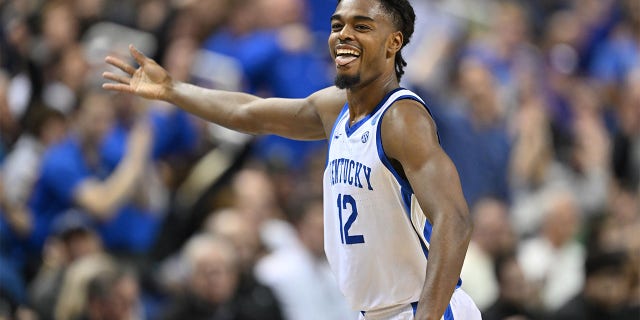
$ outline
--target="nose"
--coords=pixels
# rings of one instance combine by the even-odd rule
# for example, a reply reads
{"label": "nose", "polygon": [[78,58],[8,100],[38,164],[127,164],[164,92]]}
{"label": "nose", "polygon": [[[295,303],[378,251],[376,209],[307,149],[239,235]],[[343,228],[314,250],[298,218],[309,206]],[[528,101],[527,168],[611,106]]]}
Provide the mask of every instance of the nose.
{"label": "nose", "polygon": [[339,33],[338,37],[340,41],[352,40],[353,38],[353,30],[349,25],[345,25],[341,30]]}

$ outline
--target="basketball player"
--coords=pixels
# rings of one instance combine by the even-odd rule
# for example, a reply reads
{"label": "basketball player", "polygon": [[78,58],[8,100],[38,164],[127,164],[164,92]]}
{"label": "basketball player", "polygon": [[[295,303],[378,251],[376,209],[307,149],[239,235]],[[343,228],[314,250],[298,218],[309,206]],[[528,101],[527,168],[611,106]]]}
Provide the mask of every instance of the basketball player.
{"label": "basketball player", "polygon": [[131,46],[130,51],[140,66],[138,70],[115,57],[107,57],[106,61],[124,71],[127,75],[105,72],[103,77],[116,82],[103,84],[105,89],[131,93],[147,98],[165,100],[205,119],[232,129],[253,134],[274,134],[295,139],[308,140],[329,139],[329,150],[324,179],[324,205],[325,251],[341,289],[352,307],[361,311],[361,319],[480,319],[480,313],[471,300],[460,288],[459,276],[471,233],[471,225],[456,169],[439,144],[435,125],[423,100],[410,91],[400,88],[399,83],[405,64],[400,51],[408,42],[413,32],[415,15],[407,0],[340,0],[331,19],[331,32],[328,43],[336,68],[335,86],[321,90],[304,99],[261,98],[244,93],[209,90],[173,80],[163,68]]}

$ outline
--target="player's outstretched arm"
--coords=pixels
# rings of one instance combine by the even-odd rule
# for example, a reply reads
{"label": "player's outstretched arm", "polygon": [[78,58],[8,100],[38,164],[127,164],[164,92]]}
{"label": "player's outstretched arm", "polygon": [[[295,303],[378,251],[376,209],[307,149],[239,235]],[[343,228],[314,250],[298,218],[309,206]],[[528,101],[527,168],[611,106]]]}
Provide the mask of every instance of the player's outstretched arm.
{"label": "player's outstretched arm", "polygon": [[428,263],[425,282],[416,314],[416,319],[424,320],[441,319],[449,303],[458,280],[470,238],[472,226],[466,202],[463,196],[458,174],[452,162],[439,145],[434,123],[427,111],[414,100],[402,100],[397,102],[383,119],[382,128],[383,146],[387,156],[398,161],[415,193],[417,200],[433,227],[430,242]]}
{"label": "player's outstretched arm", "polygon": [[207,120],[235,130],[252,134],[275,134],[295,139],[308,140],[323,139],[327,136],[324,123],[332,122],[346,100],[345,93],[335,87],[321,90],[304,99],[283,99],[273,98],[265,99],[245,93],[206,89],[189,84],[173,80],[169,73],[153,60],[147,57],[131,45],[129,51],[139,65],[137,69],[118,58],[110,56],[106,57],[105,61],[123,71],[123,75],[104,71],[103,77],[114,82],[102,84],[104,89],[133,94],[149,99],[162,100],[174,104],[191,113]]}

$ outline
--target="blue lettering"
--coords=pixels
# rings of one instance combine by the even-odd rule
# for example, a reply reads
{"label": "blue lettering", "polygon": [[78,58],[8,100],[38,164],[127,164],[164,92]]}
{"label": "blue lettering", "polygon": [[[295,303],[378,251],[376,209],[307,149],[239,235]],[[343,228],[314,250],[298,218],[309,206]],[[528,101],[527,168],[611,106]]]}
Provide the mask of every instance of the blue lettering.
{"label": "blue lettering", "polygon": [[339,182],[338,178],[339,176],[338,166],[338,162],[337,160],[333,160],[332,162],[333,168],[333,180],[332,184],[335,184]]}
{"label": "blue lettering", "polygon": [[354,173],[355,180],[354,182],[357,187],[362,188],[363,186],[360,179],[360,173],[363,166],[361,163],[357,162],[356,161],[355,175]]}
{"label": "blue lettering", "polygon": [[330,181],[332,185],[340,183],[351,185],[359,188],[363,188],[361,173],[363,173],[366,180],[368,189],[373,190],[371,182],[371,174],[372,168],[369,167],[359,162],[349,159],[341,158],[337,159],[331,160],[329,164],[329,170],[331,170],[331,176]]}
{"label": "blue lettering", "polygon": [[369,190],[373,190],[372,186],[371,185],[370,178],[371,172],[371,168],[365,166],[364,171],[365,177],[367,181],[368,187]]}
{"label": "blue lettering", "polygon": [[353,185],[353,181],[354,181],[352,174],[351,176],[352,168],[355,167],[355,162],[352,160],[349,161],[348,172],[348,183],[349,185]]}
{"label": "blue lettering", "polygon": [[341,159],[343,160],[342,163],[343,164],[342,169],[342,178],[341,182],[346,184],[348,180],[348,159]]}

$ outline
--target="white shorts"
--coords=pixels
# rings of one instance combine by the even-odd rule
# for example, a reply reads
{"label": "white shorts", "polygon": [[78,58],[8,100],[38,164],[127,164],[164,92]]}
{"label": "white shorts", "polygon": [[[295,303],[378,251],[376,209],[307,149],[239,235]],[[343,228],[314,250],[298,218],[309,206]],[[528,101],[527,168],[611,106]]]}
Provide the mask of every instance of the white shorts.
{"label": "white shorts", "polygon": [[[453,294],[449,305],[442,318],[442,320],[481,320],[481,313],[473,301],[466,292],[459,288],[457,288]],[[373,311],[369,311],[364,313],[360,313],[359,320],[413,320],[417,304],[413,302],[413,304],[402,305]]]}

